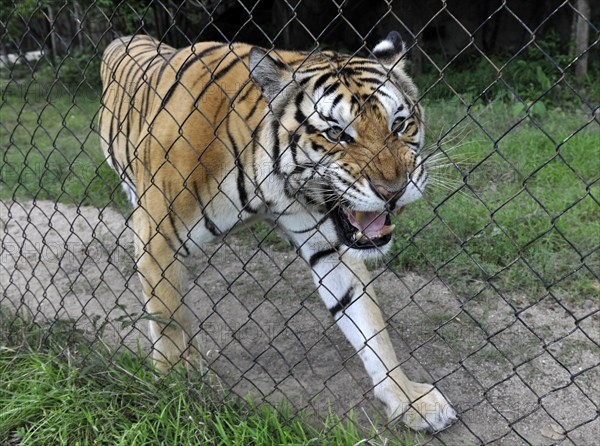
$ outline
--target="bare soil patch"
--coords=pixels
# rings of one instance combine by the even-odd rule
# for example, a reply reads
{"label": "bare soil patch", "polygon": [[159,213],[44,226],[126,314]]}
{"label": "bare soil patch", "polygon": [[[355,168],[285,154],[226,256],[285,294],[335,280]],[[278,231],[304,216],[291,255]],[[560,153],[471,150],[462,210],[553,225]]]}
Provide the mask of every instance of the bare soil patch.
{"label": "bare soil patch", "polygon": [[[548,296],[533,305],[527,296],[494,292],[488,287],[468,301],[461,298],[435,276],[375,267],[373,273],[381,307],[389,319],[392,340],[410,378],[435,383],[455,405],[461,417],[456,424],[433,439],[419,437],[419,441],[456,445],[488,443],[502,445],[594,444],[600,432],[597,409],[600,404],[600,372],[599,367],[600,317],[592,302],[559,302]],[[275,402],[285,398],[296,408],[309,407],[325,416],[329,408],[343,417],[352,409],[360,422],[368,425],[367,414],[373,419],[380,410],[371,393],[371,384],[361,363],[320,302],[306,264],[290,250],[258,244],[251,232],[245,232],[214,245],[191,261],[193,285],[186,302],[197,316],[198,336],[204,349],[215,359],[214,366],[226,387],[241,395]],[[2,233],[0,305],[39,319],[69,318],[92,336],[102,327],[103,338],[116,347],[149,350],[139,281],[134,271],[133,235],[122,215],[113,210],[39,202],[0,202]],[[398,426],[393,435],[402,435]]]}

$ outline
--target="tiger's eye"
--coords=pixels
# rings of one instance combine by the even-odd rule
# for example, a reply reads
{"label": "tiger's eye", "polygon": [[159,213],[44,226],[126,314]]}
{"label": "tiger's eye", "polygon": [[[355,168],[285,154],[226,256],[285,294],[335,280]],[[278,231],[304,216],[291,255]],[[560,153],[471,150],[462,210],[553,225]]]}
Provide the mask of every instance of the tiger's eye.
{"label": "tiger's eye", "polygon": [[325,134],[326,138],[332,142],[352,142],[352,137],[345,132],[341,127],[335,126],[326,130]]}
{"label": "tiger's eye", "polygon": [[401,134],[405,131],[408,124],[407,118],[403,117],[398,117],[394,122],[392,125],[392,132],[397,134]]}

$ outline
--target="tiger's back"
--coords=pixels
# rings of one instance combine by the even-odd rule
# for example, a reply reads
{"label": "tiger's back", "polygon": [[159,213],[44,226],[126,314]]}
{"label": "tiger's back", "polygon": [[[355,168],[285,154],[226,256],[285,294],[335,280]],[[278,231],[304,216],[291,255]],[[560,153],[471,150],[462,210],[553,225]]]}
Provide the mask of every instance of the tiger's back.
{"label": "tiger's back", "polygon": [[[153,188],[154,182],[165,179],[160,191],[170,199],[184,200],[181,193],[170,194],[170,190],[187,190],[194,196],[197,192],[205,197],[194,197],[207,201],[219,188],[236,164],[243,166],[253,165],[252,152],[249,146],[264,114],[266,103],[249,75],[248,58],[251,46],[246,44],[228,44],[213,42],[201,42],[178,51],[148,36],[139,35],[115,40],[106,48],[102,62],[101,72],[103,91],[100,125],[101,144],[106,157],[123,181],[131,202],[135,204],[151,193],[138,193]],[[288,63],[294,64],[306,59],[301,53],[277,52]],[[255,181],[249,169],[243,181]]]}

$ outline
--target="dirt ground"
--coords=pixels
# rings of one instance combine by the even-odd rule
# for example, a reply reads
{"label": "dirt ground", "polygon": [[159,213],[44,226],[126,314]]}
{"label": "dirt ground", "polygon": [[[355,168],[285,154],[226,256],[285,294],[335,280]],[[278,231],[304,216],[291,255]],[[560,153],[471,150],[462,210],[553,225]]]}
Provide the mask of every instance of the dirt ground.
{"label": "dirt ground", "polygon": [[[498,294],[489,289],[465,301],[432,274],[428,275],[379,268],[373,271],[378,298],[391,326],[391,335],[404,368],[411,379],[435,383],[459,411],[458,423],[434,437],[414,437],[417,442],[454,445],[483,444],[506,445],[595,444],[600,434],[600,421],[597,411],[600,404],[600,315],[592,302],[558,302],[550,297],[533,304],[529,296]],[[245,232],[214,246],[191,263],[195,283],[186,302],[197,316],[201,346],[215,361],[214,367],[226,386],[239,394],[275,402],[285,398],[296,408],[306,407],[325,415],[329,407],[342,417],[352,409],[361,425],[368,426],[381,410],[372,395],[370,382],[361,364],[319,300],[305,263],[290,250],[263,244],[260,250],[251,232]],[[103,325],[103,337],[113,345],[148,351],[146,324],[142,318],[141,288],[133,267],[132,235],[121,215],[114,211],[39,202],[0,202],[2,236],[0,305],[43,319],[70,318],[91,335]],[[381,434],[385,437],[414,435],[397,426]]]}

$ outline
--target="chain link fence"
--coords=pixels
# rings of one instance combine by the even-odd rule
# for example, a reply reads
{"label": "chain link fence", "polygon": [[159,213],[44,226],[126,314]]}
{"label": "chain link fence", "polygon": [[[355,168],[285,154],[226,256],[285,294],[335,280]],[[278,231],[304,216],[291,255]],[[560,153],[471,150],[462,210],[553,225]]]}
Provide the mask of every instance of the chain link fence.
{"label": "chain link fence", "polygon": [[[2,1],[0,47],[2,232],[0,313],[7,324],[14,315],[49,329],[56,326],[84,334],[98,350],[109,346],[113,356],[126,350],[160,366],[162,359],[192,367],[193,349],[197,348],[221,392],[275,405],[285,400],[296,410],[308,410],[324,421],[331,411],[366,431],[379,418],[379,434],[393,442],[445,444],[593,444],[600,431],[600,312],[598,178],[600,164],[598,11],[588,1],[382,2],[297,0],[253,1],[29,1]],[[209,200],[193,207],[179,195],[192,191],[188,165],[181,192],[162,191],[169,204],[161,215],[139,189],[133,199],[121,190],[121,180],[132,182],[123,163],[120,177],[110,168],[120,163],[101,151],[101,141],[117,147],[119,137],[102,135],[99,109],[109,102],[100,82],[102,51],[118,36],[154,36],[168,63],[172,49],[197,44],[210,78],[200,85],[217,87],[211,99],[199,101],[195,111],[213,120],[209,137],[198,136],[183,121],[172,125],[200,153],[219,140],[227,150],[228,176],[244,170],[251,142],[228,124],[231,116],[254,123],[252,140],[260,124],[244,106],[295,109],[305,103],[290,97],[282,105],[261,81],[265,60],[284,65],[308,96],[313,81],[328,65],[310,68],[311,57],[346,55],[344,68],[366,58],[379,65],[342,95],[363,100],[358,116],[313,138],[324,138],[335,128],[334,147],[351,147],[367,104],[398,79],[391,74],[402,64],[419,89],[399,125],[408,128],[424,109],[422,161],[430,171],[424,195],[397,217],[391,210],[401,195],[391,183],[373,184],[366,197],[383,200],[378,216],[369,208],[349,210],[339,227],[363,231],[371,241],[381,238],[392,223],[396,228],[390,250],[381,259],[368,261],[369,276],[344,254],[343,236],[324,228],[342,206],[338,202],[320,214],[297,194],[315,194],[330,203],[322,181],[316,186],[306,179],[291,201],[324,218],[307,239],[277,236],[290,204],[268,223],[253,223],[236,232],[227,227],[216,241],[195,243],[195,254],[186,240],[199,236],[196,225],[185,226],[185,215],[209,208],[200,225],[209,232],[209,215],[219,215],[216,228],[246,215],[224,180],[218,181]],[[400,368],[414,381],[430,383],[451,402],[458,415],[454,421],[442,398],[426,408],[413,398],[413,408],[434,412],[427,422],[445,430],[422,437],[386,420],[395,387],[385,384]],[[153,242],[134,221],[141,208],[159,229],[168,227],[182,243],[167,265],[156,259]],[[163,104],[180,87],[170,115],[174,120],[188,88],[185,65],[173,65],[172,90],[160,91],[149,67],[143,80]],[[384,331],[361,318],[372,311],[372,286],[398,359],[386,364],[377,345]],[[126,110],[115,132],[125,136],[132,132],[128,118],[138,106],[136,93],[116,99]],[[392,143],[385,142],[346,186],[346,195],[360,189],[362,179]],[[169,273],[190,248],[184,268],[191,284],[186,292]],[[386,61],[395,43],[394,29],[402,35],[407,53],[391,67]],[[268,50],[257,63],[232,43],[245,42]],[[252,198],[262,186],[241,172],[236,180]],[[225,85],[229,64],[245,71],[238,86]],[[336,289],[357,279],[337,276],[341,268],[359,277],[362,288]],[[291,138],[272,159],[281,160],[302,141]],[[222,42],[217,62],[200,42]],[[170,286],[183,295],[175,306],[163,302]],[[362,98],[369,77],[381,76],[381,68],[387,69],[379,83]],[[270,104],[248,94],[259,83]],[[326,248],[311,249],[311,237],[325,239]],[[319,112],[299,120],[305,130]],[[188,327],[178,315],[185,310],[192,315]],[[267,162],[266,185],[277,169]],[[165,147],[161,163],[175,163]],[[125,89],[115,72],[107,77]],[[406,188],[420,186],[412,175]],[[137,161],[142,145],[131,149]],[[153,274],[145,261],[162,270]],[[276,192],[286,197],[286,185]]]}

